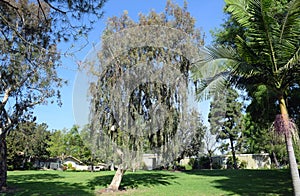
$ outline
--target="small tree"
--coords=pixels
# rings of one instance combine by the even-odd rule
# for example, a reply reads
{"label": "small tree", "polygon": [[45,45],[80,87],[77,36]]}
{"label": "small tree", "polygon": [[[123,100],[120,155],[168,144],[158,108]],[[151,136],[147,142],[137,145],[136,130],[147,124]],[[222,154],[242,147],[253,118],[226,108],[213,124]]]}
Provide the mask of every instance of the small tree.
{"label": "small tree", "polygon": [[205,134],[203,139],[204,145],[204,152],[207,156],[209,159],[209,165],[210,169],[213,169],[213,160],[212,158],[215,152],[218,148],[216,137],[216,135],[212,134],[211,130],[207,128],[205,129]]}

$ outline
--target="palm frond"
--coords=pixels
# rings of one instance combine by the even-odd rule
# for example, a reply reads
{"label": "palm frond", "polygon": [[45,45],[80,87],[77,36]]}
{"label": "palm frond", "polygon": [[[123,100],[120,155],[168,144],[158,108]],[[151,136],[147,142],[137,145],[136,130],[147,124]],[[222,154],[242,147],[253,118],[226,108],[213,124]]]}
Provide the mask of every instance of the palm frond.
{"label": "palm frond", "polygon": [[291,0],[286,6],[286,12],[284,12],[284,15],[282,20],[280,24],[280,36],[278,37],[278,41],[276,47],[276,53],[278,61],[278,63],[280,67],[280,71],[283,71],[287,69],[292,68],[296,65],[299,64],[299,60],[300,28],[300,1],[298,0]]}
{"label": "palm frond", "polygon": [[246,0],[225,0],[226,4],[228,5],[227,10],[228,12],[232,13],[232,14],[237,21],[237,22],[243,26],[248,26],[250,21],[251,15],[248,11],[248,1]]}
{"label": "palm frond", "polygon": [[196,92],[196,97],[197,101],[208,100],[212,94],[214,94],[223,90],[226,82],[227,81],[229,80],[230,71],[225,69],[227,68],[226,67],[222,61],[210,61],[212,62],[208,62],[204,65],[192,70],[192,78],[193,76]]}
{"label": "palm frond", "polygon": [[[285,70],[292,69],[296,66],[300,66],[300,47],[298,47],[298,48],[292,56],[292,57],[281,69],[281,71]],[[296,68],[299,69],[299,67]]]}
{"label": "palm frond", "polygon": [[[287,10],[284,18],[281,24],[280,30],[281,28],[280,35],[280,44],[285,39],[289,40],[293,42],[295,41],[298,42],[299,44],[299,39],[297,40],[298,39],[295,40],[295,36],[299,38],[299,33],[300,17],[300,1],[298,0],[293,0],[289,2],[286,10]],[[298,29],[297,27],[298,25]]]}

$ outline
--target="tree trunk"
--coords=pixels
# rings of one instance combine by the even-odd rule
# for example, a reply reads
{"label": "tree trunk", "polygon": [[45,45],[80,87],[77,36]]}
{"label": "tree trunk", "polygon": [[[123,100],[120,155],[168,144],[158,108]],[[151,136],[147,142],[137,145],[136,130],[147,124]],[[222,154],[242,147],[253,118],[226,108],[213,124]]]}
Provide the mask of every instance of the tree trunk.
{"label": "tree trunk", "polygon": [[126,170],[124,168],[123,170],[121,166],[119,166],[110,185],[109,184],[108,190],[112,191],[114,192],[119,190],[119,187],[121,183],[122,179],[123,176]]}
{"label": "tree trunk", "polygon": [[[300,179],[299,174],[298,167],[295,156],[294,151],[292,139],[292,135],[290,132],[286,132],[285,135],[285,139],[287,151],[289,159],[290,170],[291,174],[294,192],[294,195],[296,196],[300,196]],[[286,106],[285,101],[283,97],[280,97],[279,100],[280,111],[283,118],[287,118],[283,120],[285,121],[283,122],[289,122],[288,112]]]}
{"label": "tree trunk", "polygon": [[213,165],[212,158],[210,155],[209,160],[210,170],[214,169],[213,168]]}
{"label": "tree trunk", "polygon": [[213,155],[212,151],[208,150],[209,160],[209,162],[210,170],[214,169],[213,168],[213,166],[212,153]]}
{"label": "tree trunk", "polygon": [[110,170],[112,171],[116,170],[114,168],[114,164],[113,161],[110,167]]}
{"label": "tree trunk", "polygon": [[6,142],[6,138],[5,134],[1,134],[3,135],[0,135],[0,191],[5,191],[7,188],[7,151]]}
{"label": "tree trunk", "polygon": [[233,159],[233,165],[234,169],[238,169],[237,163],[236,152],[235,154],[235,149],[233,141],[233,139],[234,138],[230,137],[230,142],[231,148]]}
{"label": "tree trunk", "polygon": [[275,164],[278,169],[279,167],[280,166],[275,153],[273,150],[272,155],[272,157]]}

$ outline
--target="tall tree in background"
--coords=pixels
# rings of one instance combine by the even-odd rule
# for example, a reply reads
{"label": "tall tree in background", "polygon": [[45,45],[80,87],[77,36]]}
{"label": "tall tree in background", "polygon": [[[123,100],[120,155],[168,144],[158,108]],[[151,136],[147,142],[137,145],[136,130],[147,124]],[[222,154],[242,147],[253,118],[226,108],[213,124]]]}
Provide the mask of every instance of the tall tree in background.
{"label": "tall tree in background", "polygon": [[43,160],[49,158],[49,152],[47,151],[48,145],[47,141],[49,140],[50,135],[50,131],[47,130],[48,126],[45,124],[38,124],[29,122],[25,122],[18,125],[15,129],[18,129],[12,131],[7,137],[8,159],[8,165],[10,169],[30,169],[33,163],[33,161],[38,160],[38,161]]}
{"label": "tall tree in background", "polygon": [[7,171],[6,158],[7,154],[6,139],[6,135],[21,122],[34,120],[32,110],[36,104],[45,104],[57,100],[60,105],[60,94],[57,89],[62,86],[64,82],[57,74],[57,69],[60,65],[60,55],[57,50],[57,43],[60,41],[75,40],[84,35],[90,30],[93,20],[88,24],[82,24],[84,15],[96,19],[102,15],[101,8],[105,1],[80,1],[82,0],[69,1],[53,0],[49,1],[39,0],[35,1],[23,0],[2,0],[0,3],[0,58],[1,62],[0,71],[0,95],[1,99],[0,106],[0,190],[6,190]]}
{"label": "tall tree in background", "polygon": [[198,157],[202,154],[203,154],[204,149],[204,145],[203,141],[205,132],[207,128],[206,128],[200,115],[199,112],[194,109],[190,112],[189,117],[190,117],[188,121],[185,123],[187,123],[186,127],[185,134],[181,136],[182,138],[182,150],[180,155],[178,158],[178,162],[185,157]]}
{"label": "tall tree in background", "polygon": [[66,134],[67,130],[63,129],[65,130],[56,130],[52,132],[48,141],[47,142],[49,147],[47,149],[51,157],[60,157],[64,158],[65,154],[66,144],[64,139]]}
{"label": "tall tree in background", "polygon": [[[216,139],[219,141],[223,140],[223,144],[220,147],[222,151],[228,151],[228,145],[232,153],[233,161],[233,165],[234,169],[238,169],[236,154],[236,144],[238,139],[241,135],[242,111],[242,104],[238,100],[239,95],[238,95],[237,91],[230,87],[222,92],[224,93],[215,94],[211,103],[210,107],[210,111],[208,119],[210,123],[211,132],[216,135]],[[225,142],[229,139],[229,144]]]}
{"label": "tall tree in background", "polygon": [[91,151],[88,147],[86,143],[85,144],[81,135],[81,131],[79,131],[79,127],[75,125],[69,130],[57,130],[51,133],[49,140],[47,142],[48,146],[47,151],[50,153],[51,157],[60,157],[63,159],[68,156],[72,156],[84,162],[84,163],[88,163],[90,161],[91,155]]}
{"label": "tall tree in background", "polygon": [[205,128],[205,131],[203,139],[204,145],[204,154],[208,157],[209,161],[209,167],[212,171],[213,167],[213,160],[212,158],[215,152],[219,147],[217,143],[216,136],[217,135],[212,134],[211,130],[207,128]]}
{"label": "tall tree in background", "polygon": [[98,55],[102,70],[98,71],[95,67],[91,70],[98,77],[97,81],[90,86],[92,96],[91,105],[91,115],[90,119],[91,129],[100,148],[105,148],[117,155],[114,162],[118,164],[118,169],[108,189],[113,191],[118,190],[123,176],[126,170],[140,163],[141,156],[145,151],[159,154],[163,158],[162,163],[173,162],[180,154],[182,150],[182,135],[189,126],[189,118],[186,116],[191,114],[187,106],[187,97],[189,69],[198,54],[198,47],[204,44],[199,32],[195,27],[195,21],[187,10],[186,5],[182,8],[168,0],[165,13],[151,12],[147,15],[140,14],[138,22],[132,21],[126,12],[120,17],[114,17],[110,19],[102,37],[102,48]]}
{"label": "tall tree in background", "polygon": [[299,62],[300,42],[299,38],[300,32],[300,1],[296,0],[285,1],[255,0],[242,1],[226,0],[227,9],[232,15],[232,16],[244,30],[244,34],[237,36],[235,42],[236,50],[232,48],[223,46],[211,47],[207,48],[206,52],[209,57],[205,63],[220,59],[227,62],[228,69],[232,69],[232,82],[247,90],[260,85],[265,85],[272,93],[277,100],[278,106],[280,113],[276,116],[274,126],[275,130],[284,136],[289,158],[289,162],[295,195],[300,195],[300,184],[299,173],[293,146],[293,135],[296,131],[294,124],[289,118],[286,102],[287,96],[288,98],[292,89],[299,89],[300,76],[299,67]]}

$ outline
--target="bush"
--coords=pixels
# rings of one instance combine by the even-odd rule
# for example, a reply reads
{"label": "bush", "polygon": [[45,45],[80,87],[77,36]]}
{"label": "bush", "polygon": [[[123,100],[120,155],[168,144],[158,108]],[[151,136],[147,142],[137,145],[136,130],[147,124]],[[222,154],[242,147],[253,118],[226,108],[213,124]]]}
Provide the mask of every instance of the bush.
{"label": "bush", "polygon": [[62,165],[62,170],[65,171],[68,169],[68,166],[65,164]]}
{"label": "bush", "polygon": [[73,166],[72,163],[68,163],[67,166],[68,169],[72,169]]}
{"label": "bush", "polygon": [[[208,156],[204,156],[196,159],[191,159],[189,163],[190,164],[192,164],[192,168],[195,169],[210,169],[210,163],[209,158]],[[217,163],[212,163],[212,169],[221,169],[221,165]]]}
{"label": "bush", "polygon": [[[246,168],[248,163],[245,160],[241,161],[237,158],[236,163],[237,161],[237,167],[241,169],[245,169]],[[233,158],[231,155],[230,157],[228,157],[226,164],[227,165],[227,169],[231,169],[235,168],[232,166],[234,165]]]}
{"label": "bush", "polygon": [[32,162],[26,162],[24,165],[24,169],[31,170],[33,170],[34,169],[33,164]]}
{"label": "bush", "polygon": [[248,164],[244,159],[243,162],[242,160],[239,166],[239,168],[244,169],[248,168],[247,167],[247,163]]}
{"label": "bush", "polygon": [[192,170],[193,168],[193,166],[189,164],[185,165],[182,165],[184,166],[179,169],[181,170]]}
{"label": "bush", "polygon": [[[227,169],[234,169],[234,164],[233,157],[231,156],[229,156],[226,162]],[[239,165],[239,161],[237,157],[236,160],[237,168]]]}

